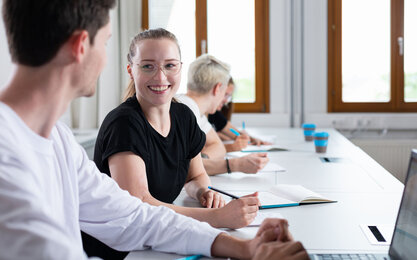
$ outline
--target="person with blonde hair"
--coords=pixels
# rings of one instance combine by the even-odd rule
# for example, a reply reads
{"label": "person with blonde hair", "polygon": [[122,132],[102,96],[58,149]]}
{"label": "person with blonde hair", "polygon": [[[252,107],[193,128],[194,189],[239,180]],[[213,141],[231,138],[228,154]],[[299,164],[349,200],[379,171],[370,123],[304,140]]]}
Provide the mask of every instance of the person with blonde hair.
{"label": "person with blonde hair", "polygon": [[200,56],[190,64],[188,73],[187,94],[177,95],[176,99],[185,104],[192,110],[202,131],[206,134],[206,141],[202,153],[204,156],[203,163],[206,170],[209,175],[214,175],[224,173],[238,172],[255,173],[262,169],[269,161],[266,153],[257,153],[251,154],[238,158],[225,159],[226,151],[225,147],[217,134],[207,119],[207,115],[215,113],[219,106],[221,106],[225,96],[227,87],[230,77],[230,66],[212,55],[206,54]]}
{"label": "person with blonde hair", "polygon": [[[218,135],[222,141],[234,141],[231,143],[224,143],[227,152],[240,151],[248,146],[248,144],[257,145],[268,145],[272,143],[261,140],[255,137],[249,135],[244,129],[240,130],[231,123],[231,116],[233,111],[234,105],[232,101],[232,96],[235,89],[235,85],[234,80],[230,77],[227,87],[225,95],[223,99],[216,112],[208,115],[208,121],[212,124]],[[232,128],[240,134],[237,136],[229,130]]]}

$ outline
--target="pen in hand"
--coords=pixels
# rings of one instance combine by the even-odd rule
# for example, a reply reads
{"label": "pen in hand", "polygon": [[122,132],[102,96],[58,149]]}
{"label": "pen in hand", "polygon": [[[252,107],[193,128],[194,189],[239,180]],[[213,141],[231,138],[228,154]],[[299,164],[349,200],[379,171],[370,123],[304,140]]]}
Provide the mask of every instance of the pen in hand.
{"label": "pen in hand", "polygon": [[208,186],[208,189],[210,189],[225,195],[230,197],[234,199],[239,199],[239,197],[235,195],[229,193],[218,189],[210,186]]}
{"label": "pen in hand", "polygon": [[233,128],[229,128],[229,129],[234,135],[239,136],[240,136],[240,133],[234,129]]}

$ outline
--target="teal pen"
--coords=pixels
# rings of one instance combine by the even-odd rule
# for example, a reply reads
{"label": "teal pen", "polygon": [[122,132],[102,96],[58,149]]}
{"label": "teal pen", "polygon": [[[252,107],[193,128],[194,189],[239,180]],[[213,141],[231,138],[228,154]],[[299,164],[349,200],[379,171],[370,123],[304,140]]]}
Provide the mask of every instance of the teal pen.
{"label": "teal pen", "polygon": [[285,204],[271,205],[259,206],[259,209],[263,209],[278,208],[285,207],[300,206],[300,204],[298,203],[287,203],[289,204]]}
{"label": "teal pen", "polygon": [[237,136],[240,136],[240,133],[234,129],[233,128],[229,128],[230,131]]}
{"label": "teal pen", "polygon": [[242,121],[242,130],[245,130],[245,121]]}
{"label": "teal pen", "polygon": [[258,149],[260,150],[243,150],[240,152],[255,153],[266,153],[270,151],[266,150]]}
{"label": "teal pen", "polygon": [[175,259],[178,260],[197,260],[203,257],[202,255],[191,255],[193,256],[189,256],[181,258]]}

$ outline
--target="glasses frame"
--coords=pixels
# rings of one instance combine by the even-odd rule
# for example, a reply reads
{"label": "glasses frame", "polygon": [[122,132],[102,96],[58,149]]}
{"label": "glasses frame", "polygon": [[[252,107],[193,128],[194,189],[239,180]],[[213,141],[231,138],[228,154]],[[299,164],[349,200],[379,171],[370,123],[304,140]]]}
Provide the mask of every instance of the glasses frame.
{"label": "glasses frame", "polygon": [[182,61],[178,61],[179,68],[178,71],[171,75],[169,71],[167,76],[167,70],[163,66],[167,64],[159,64],[151,62],[147,63],[149,64],[153,64],[155,68],[152,72],[147,72],[142,69],[141,64],[137,63],[133,63],[139,67],[139,70],[140,74],[153,77],[154,76],[156,75],[159,70],[161,70],[166,77],[170,76],[174,76],[178,74],[182,69],[183,62]]}

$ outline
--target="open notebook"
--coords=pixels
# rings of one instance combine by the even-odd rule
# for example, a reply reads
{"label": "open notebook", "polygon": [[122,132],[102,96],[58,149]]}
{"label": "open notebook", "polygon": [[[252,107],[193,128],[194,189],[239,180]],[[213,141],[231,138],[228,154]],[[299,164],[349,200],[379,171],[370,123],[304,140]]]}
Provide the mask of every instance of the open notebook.
{"label": "open notebook", "polygon": [[321,195],[310,190],[300,185],[292,185],[280,184],[272,187],[269,191],[265,192],[259,192],[259,197],[261,204],[260,209],[277,208],[282,207],[297,206],[309,204],[327,203],[336,202],[336,201],[326,198]]}
{"label": "open notebook", "polygon": [[284,151],[288,151],[288,149],[280,147],[273,145],[262,145],[258,146],[254,145],[248,145],[248,146],[240,151],[247,153],[262,152],[273,152]]}

